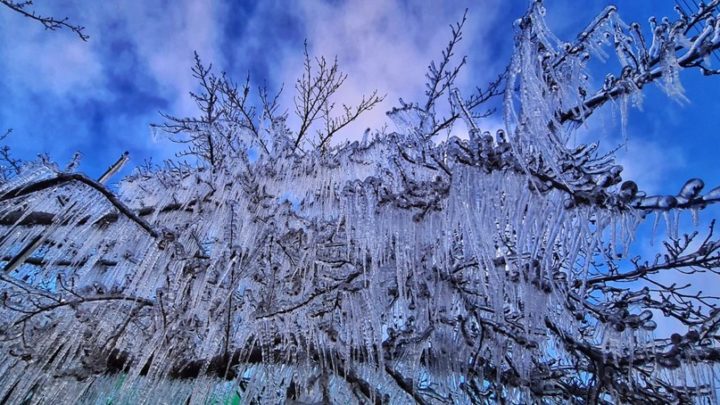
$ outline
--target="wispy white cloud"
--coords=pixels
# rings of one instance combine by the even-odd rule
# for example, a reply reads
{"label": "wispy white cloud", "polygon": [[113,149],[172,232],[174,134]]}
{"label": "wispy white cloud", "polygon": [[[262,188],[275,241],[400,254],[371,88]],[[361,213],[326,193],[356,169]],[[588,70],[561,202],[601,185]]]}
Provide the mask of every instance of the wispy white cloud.
{"label": "wispy white cloud", "polygon": [[1,80],[7,85],[12,85],[13,91],[25,91],[62,96],[79,91],[102,87],[102,66],[90,47],[73,35],[52,35],[46,32],[41,27],[18,15],[3,11],[0,15],[0,64],[4,73]]}
{"label": "wispy white cloud", "polygon": [[[47,33],[40,26],[11,13],[0,13],[0,38],[17,38],[13,41],[0,41],[6,80],[16,95],[17,104],[27,104],[31,94],[51,94],[56,107],[67,110],[72,100],[118,100],[118,74],[133,87],[146,87],[165,102],[164,110],[177,115],[194,114],[195,107],[187,93],[198,86],[190,72],[193,51],[197,50],[205,61],[211,62],[219,69],[228,69],[228,60],[233,59],[231,76],[241,80],[246,72],[265,65],[271,87],[278,88],[284,83],[284,107],[292,112],[293,86],[302,69],[302,40],[307,38],[312,55],[338,58],[341,68],[349,76],[335,102],[352,104],[374,89],[389,97],[344,134],[361,134],[366,127],[379,128],[387,121],[385,114],[402,97],[410,101],[422,99],[424,76],[428,63],[437,58],[450,37],[449,25],[459,20],[465,9],[474,5],[469,1],[441,4],[370,0],[361,3],[316,1],[290,3],[270,0],[251,6],[242,20],[233,23],[241,26],[228,27],[228,17],[241,12],[234,2],[181,0],[169,4],[165,1],[68,3],[37,2],[37,7],[47,14],[67,16],[85,26],[91,37],[87,44],[68,32]],[[457,51],[458,58],[469,53],[474,60],[492,60],[492,55],[479,53],[501,3],[483,4],[482,10],[471,11],[464,31],[465,37]],[[496,67],[480,71],[469,65],[459,80],[460,85],[481,84],[496,73]],[[68,147],[72,148],[95,137],[112,134],[80,133]],[[135,118],[146,121],[159,118],[153,108]],[[297,31],[290,31],[278,17],[293,18]],[[134,143],[148,145],[136,137],[147,137],[147,131],[133,135]],[[9,115],[31,117],[31,111],[21,112],[16,109]],[[88,118],[77,111],[77,121]],[[108,116],[119,114],[108,110]],[[228,32],[237,36],[228,39]]]}
{"label": "wispy white cloud", "polygon": [[[228,73],[236,79],[243,79],[246,72],[262,67],[273,89],[285,84],[284,107],[292,111],[293,86],[302,69],[302,41],[307,38],[312,54],[338,58],[342,70],[349,74],[336,102],[352,104],[374,89],[388,96],[382,104],[345,132],[345,136],[358,137],[366,127],[379,128],[387,121],[385,114],[402,97],[407,101],[422,101],[427,63],[439,57],[450,36],[449,25],[460,19],[466,7],[471,9],[457,56],[469,55],[470,62],[459,79],[459,87],[468,89],[485,83],[502,69],[512,46],[511,16],[522,13],[525,2],[486,2],[479,4],[466,0],[454,2],[411,2],[396,0],[282,2],[277,0],[268,0],[246,7],[230,1],[181,0],[170,3],[158,0],[142,2],[37,2],[38,8],[49,14],[68,16],[87,27],[91,42],[84,43],[68,32],[47,33],[40,26],[10,13],[0,11],[0,38],[14,38],[10,41],[0,41],[0,63],[5,73],[3,80],[11,88],[17,105],[30,105],[31,94],[50,94],[56,107],[65,103],[61,111],[73,111],[69,103],[81,100],[121,100],[123,89],[116,88],[118,74],[137,92],[148,92],[164,101],[163,106],[136,107],[143,112],[103,111],[110,121],[123,124],[121,128],[107,129],[123,133],[123,140],[149,149],[147,123],[159,120],[157,108],[176,115],[193,114],[195,107],[186,93],[197,86],[190,72],[193,49],[220,70],[231,69]],[[682,151],[669,151],[656,142],[632,136],[627,152],[625,178],[638,178],[642,187],[652,192],[660,186],[667,171],[683,165]],[[34,111],[6,105],[0,115],[32,119]],[[78,131],[70,147],[80,146],[80,140],[115,135],[94,133]],[[548,1],[549,15],[565,15],[559,1]],[[82,111],[76,111],[74,128],[90,119]],[[64,130],[52,121],[44,124],[49,133]],[[483,123],[486,127],[495,128],[501,124],[497,120]],[[632,159],[635,150],[643,152],[643,159]],[[594,126],[592,136],[598,135]]]}
{"label": "wispy white cloud", "polygon": [[[369,127],[377,127],[386,120],[384,113],[398,102],[397,98],[402,97],[407,101],[424,101],[424,76],[431,60],[439,60],[441,51],[450,39],[450,25],[460,20],[466,7],[471,5],[456,2],[449,6],[439,6],[435,3],[423,2],[413,4],[374,0],[364,2],[362,7],[348,3],[338,6],[313,7],[306,3],[303,11],[306,19],[311,22],[309,35],[315,54],[338,55],[339,62],[350,72],[345,92],[339,96],[348,103],[373,87],[388,95],[384,104],[369,114],[363,124]],[[486,57],[478,44],[482,38],[487,37],[498,7],[503,5],[486,3],[481,11],[471,12],[464,28],[464,38],[456,50],[456,61],[473,51],[470,57],[479,59]],[[499,72],[471,72],[469,64],[463,71],[458,81],[458,86],[480,85],[490,76]],[[297,70],[290,69],[288,75],[297,75]],[[322,21],[333,21],[323,25]]]}
{"label": "wispy white cloud", "polygon": [[[104,46],[111,40],[121,37],[130,43],[145,69],[145,73],[153,78],[165,98],[173,101],[173,112],[180,114],[192,114],[194,106],[188,102],[188,92],[196,88],[196,83],[190,72],[193,61],[193,51],[197,50],[203,54],[205,58],[222,63],[222,58],[218,45],[221,39],[225,8],[222,2],[183,0],[169,3],[161,1],[147,1],[140,5],[134,2],[97,3],[90,8],[86,9],[82,17],[87,19],[88,30],[98,32],[95,39],[98,47]],[[110,30],[106,28],[108,23],[115,24]]]}
{"label": "wispy white cloud", "polygon": [[[140,155],[151,154],[162,158],[171,156],[175,149],[169,144],[151,144],[147,125],[161,119],[157,114],[160,104],[163,110],[179,115],[196,113],[188,95],[197,85],[190,71],[194,50],[199,50],[206,58],[222,63],[222,54],[218,50],[222,35],[225,7],[223,2],[183,0],[170,3],[164,1],[130,2],[35,2],[38,12],[59,17],[69,16],[72,22],[85,26],[91,40],[83,42],[70,32],[47,32],[38,24],[4,9],[0,10],[0,68],[4,73],[0,80],[0,89],[6,89],[0,109],[0,127],[14,127],[15,135],[9,141],[19,153],[29,155],[46,151],[61,161],[78,149],[104,163],[114,159],[118,149],[137,149]],[[36,140],[32,143],[24,142],[29,136]],[[105,157],[105,146],[110,156]]]}
{"label": "wispy white cloud", "polygon": [[[623,177],[634,180],[642,189],[651,194],[670,191],[676,187],[678,192],[682,184],[669,184],[669,174],[686,167],[686,159],[681,148],[642,138],[638,136],[629,139],[626,152],[621,154],[619,162],[624,168]],[[675,179],[676,175],[671,177]]]}
{"label": "wispy white cloud", "polygon": [[[345,131],[345,136],[357,138],[366,127],[379,128],[388,121],[384,113],[397,103],[398,96],[408,101],[422,101],[425,75],[429,61],[440,58],[440,53],[450,39],[450,25],[460,20],[466,7],[472,6],[471,2],[436,3],[420,2],[413,4],[400,1],[369,0],[362,2],[338,2],[308,1],[289,4],[283,2],[283,7],[290,7],[303,24],[311,55],[332,59],[336,56],[341,69],[349,75],[338,95],[337,104],[354,104],[374,89],[387,96],[386,100]],[[488,35],[500,3],[484,4],[482,11],[471,12],[464,31],[464,39],[455,53],[459,60],[463,55],[472,53],[471,58],[488,59],[488,55],[482,55],[479,41]],[[279,79],[273,85],[285,84],[284,103],[292,112],[293,87],[303,68],[301,46],[296,40],[294,49],[270,50],[274,56],[272,74]],[[459,80],[458,85],[480,85],[490,77],[499,73],[491,69],[487,71],[473,71],[469,65]],[[263,3],[255,18],[246,22],[250,28],[267,21],[267,10],[277,7],[279,2],[268,1]]]}

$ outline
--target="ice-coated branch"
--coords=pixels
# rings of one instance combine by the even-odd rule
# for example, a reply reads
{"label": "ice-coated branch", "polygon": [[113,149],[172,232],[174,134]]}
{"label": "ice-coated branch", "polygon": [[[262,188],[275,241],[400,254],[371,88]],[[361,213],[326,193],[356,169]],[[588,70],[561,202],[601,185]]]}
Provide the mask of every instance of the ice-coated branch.
{"label": "ice-coated branch", "polygon": [[97,182],[101,184],[105,183],[121,169],[127,162],[129,158],[129,152],[125,151],[121,156],[116,162],[112,165],[98,178]]}
{"label": "ice-coated branch", "polygon": [[303,141],[308,141],[307,136],[314,123],[318,120],[323,120],[323,129],[318,130],[318,138],[314,145],[318,150],[324,150],[334,135],[348,124],[356,120],[362,113],[370,110],[384,99],[384,96],[379,96],[376,90],[368,96],[363,96],[359,104],[355,107],[343,105],[343,113],[339,116],[332,116],[335,105],[333,98],[347,79],[347,74],[340,71],[336,58],[330,65],[324,57],[316,58],[314,65],[311,59],[306,41],[304,51],[304,70],[302,75],[295,84],[296,94],[294,99],[295,113],[300,120],[300,125],[295,136],[294,149],[300,148]]}
{"label": "ice-coated branch", "polygon": [[454,56],[455,48],[462,39],[462,30],[467,18],[467,8],[460,21],[455,24],[450,26],[451,30],[451,38],[448,44],[441,54],[441,61],[437,64],[433,60],[428,67],[426,87],[425,95],[428,96],[423,108],[424,111],[429,112],[434,106],[438,98],[451,88],[462,68],[466,62],[466,57],[463,57],[455,66],[451,66],[451,62]]}
{"label": "ice-coated branch", "polygon": [[710,226],[707,237],[694,249],[689,249],[697,234],[685,235],[683,239],[677,239],[665,244],[667,251],[663,261],[652,263],[641,264],[638,260],[634,261],[635,269],[631,271],[606,274],[588,279],[587,285],[603,284],[610,282],[632,282],[664,270],[679,269],[688,269],[693,272],[698,268],[702,268],[715,272],[720,268],[720,240],[713,240],[714,220]]}
{"label": "ice-coated branch", "polygon": [[73,300],[63,300],[54,304],[39,307],[35,309],[26,312],[28,313],[21,317],[14,322],[14,326],[22,324],[30,320],[34,317],[38,316],[46,312],[53,311],[60,308],[70,306],[74,307],[80,305],[80,304],[110,301],[125,301],[142,306],[153,306],[155,302],[139,297],[134,297],[118,295],[104,295],[100,296],[78,296],[78,298]]}
{"label": "ice-coated branch", "polygon": [[48,30],[68,29],[76,34],[82,41],[87,41],[90,37],[84,32],[85,27],[71,23],[67,17],[66,18],[58,19],[54,17],[43,16],[31,9],[33,2],[29,0],[22,0],[18,1],[12,0],[0,0],[0,4],[6,6],[11,10],[20,14],[43,25]]}
{"label": "ice-coated branch", "polygon": [[[19,174],[23,163],[20,159],[14,158],[11,154],[9,146],[5,145],[0,146],[0,185],[13,177]],[[12,133],[13,129],[8,129],[4,134],[0,136],[0,141],[4,140]]]}
{"label": "ice-coated branch", "polygon": [[98,183],[81,174],[75,173],[58,173],[55,177],[39,181],[29,184],[25,184],[13,189],[7,191],[0,196],[0,202],[20,197],[42,190],[55,187],[70,182],[76,181],[84,184],[96,190],[101,194],[124,215],[137,224],[152,236],[157,237],[158,233],[146,222],[134,213],[111,192]]}
{"label": "ice-coated branch", "polygon": [[356,107],[350,107],[346,105],[342,105],[343,111],[343,115],[336,117],[332,117],[332,104],[325,103],[322,114],[325,124],[324,130],[319,133],[319,142],[317,147],[321,150],[325,150],[335,134],[351,123],[359,118],[364,112],[369,111],[378,104],[384,100],[384,96],[379,96],[375,90],[368,96],[363,96]]}
{"label": "ice-coated branch", "polygon": [[[706,75],[714,74],[714,70],[704,65],[708,56],[720,48],[720,33],[717,28],[713,15],[720,5],[718,1],[712,1],[690,16],[686,15],[674,24],[664,20],[660,25],[651,24],[653,31],[653,43],[648,49],[636,23],[632,25],[632,35],[637,51],[624,46],[620,52],[632,56],[633,64],[624,63],[623,72],[618,75],[613,75],[611,80],[605,87],[583,101],[582,105],[560,112],[559,119],[561,123],[572,121],[583,121],[589,117],[594,110],[610,100],[615,100],[642,89],[645,85],[661,79],[667,83],[660,86],[671,92],[670,86],[679,86],[673,82],[679,80],[675,77],[674,66],[681,68],[698,68]],[[579,38],[579,42],[571,47],[554,65],[559,66],[567,56],[585,50],[589,47],[584,42],[591,40],[591,31],[585,31]],[[702,22],[706,24],[699,34],[688,39],[689,47],[679,36],[688,34],[689,30]],[[613,8],[608,8],[605,13],[601,14],[603,18],[591,25],[596,28],[602,20],[607,20],[617,11]],[[615,41],[623,41],[616,36]],[[678,98],[682,93],[677,93]]]}

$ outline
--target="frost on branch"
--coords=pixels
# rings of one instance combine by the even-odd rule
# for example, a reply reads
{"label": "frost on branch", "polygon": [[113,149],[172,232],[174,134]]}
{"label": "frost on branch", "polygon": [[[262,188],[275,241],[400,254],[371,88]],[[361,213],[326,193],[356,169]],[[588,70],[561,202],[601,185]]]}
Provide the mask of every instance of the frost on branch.
{"label": "frost on branch", "polygon": [[[306,71],[296,85],[295,111],[301,124],[294,130],[266,89],[253,93],[249,80],[239,85],[196,60],[198,117],[168,117],[160,128],[187,145],[186,156],[196,159],[143,168],[122,182],[118,196],[88,177],[40,164],[22,171],[0,188],[1,263],[0,402],[206,402],[234,398],[250,403],[314,402],[387,403],[634,403],[715,401],[720,319],[716,297],[667,281],[666,273],[719,273],[720,245],[713,226],[699,233],[677,236],[678,218],[720,200],[718,188],[705,193],[702,180],[692,179],[671,196],[646,196],[596,144],[571,145],[572,131],[608,101],[640,100],[640,90],[650,82],[678,91],[676,70],[699,66],[716,45],[714,35],[690,37],[689,26],[713,27],[716,2],[692,15],[654,25],[647,41],[636,24],[623,24],[613,7],[603,11],[573,43],[563,44],[545,27],[543,6],[536,2],[516,26],[516,49],[507,73],[465,98],[454,83],[460,66],[452,52],[461,37],[462,22],[454,27],[441,61],[429,65],[426,102],[402,103],[387,114],[397,125],[396,132],[368,132],[362,142],[338,143],[331,136],[380,100],[374,93],[335,116],[331,97],[346,77],[332,64],[306,57]],[[639,224],[653,214],[668,226],[663,252],[652,261],[628,256]],[[487,106],[507,79],[503,105],[507,128],[492,133],[482,129]],[[623,70],[595,87],[587,71],[588,57],[618,58]],[[437,142],[433,135],[465,122],[470,136]],[[675,318],[686,328],[666,337],[656,330],[663,317]]]}
{"label": "frost on branch", "polygon": [[0,4],[12,11],[31,20],[41,24],[46,30],[54,31],[56,30],[67,29],[73,32],[83,41],[87,41],[89,37],[85,32],[85,27],[71,23],[67,17],[63,18],[57,18],[50,16],[44,16],[38,13],[32,8],[33,4],[33,0],[0,0]]}

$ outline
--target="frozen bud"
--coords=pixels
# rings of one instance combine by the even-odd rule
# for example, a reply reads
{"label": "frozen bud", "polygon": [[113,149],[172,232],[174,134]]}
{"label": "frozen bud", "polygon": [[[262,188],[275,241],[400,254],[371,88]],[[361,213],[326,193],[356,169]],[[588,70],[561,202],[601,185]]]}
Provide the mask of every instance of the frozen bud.
{"label": "frozen bud", "polygon": [[645,321],[650,320],[653,316],[653,315],[652,311],[648,310],[644,310],[639,314],[639,318],[643,321]]}
{"label": "frozen bud", "polygon": [[484,131],[481,140],[483,145],[488,146],[489,146],[493,145],[494,141],[492,136],[490,132],[488,131]]}
{"label": "frozen bud", "polygon": [[634,71],[634,70],[631,66],[627,65],[622,69],[621,76],[623,79],[627,79],[631,77]]}
{"label": "frozen bud", "polygon": [[603,187],[608,187],[612,182],[612,176],[608,174],[603,174],[598,176],[595,182],[598,186]]}
{"label": "frozen bud", "polygon": [[704,186],[704,182],[701,179],[695,178],[687,181],[680,191],[679,196],[685,199],[689,200],[697,197],[700,192]]}
{"label": "frozen bud", "polygon": [[632,181],[626,181],[622,183],[618,196],[622,201],[627,202],[631,201],[636,195],[638,191],[638,188],[636,183]]}
{"label": "frozen bud", "polygon": [[673,357],[659,357],[657,361],[659,365],[666,368],[675,369],[679,367],[680,367],[680,362],[677,358]]}
{"label": "frozen bud", "polygon": [[480,135],[479,137],[480,130],[476,129],[477,128],[472,128],[469,133],[469,137],[471,144],[475,145],[479,144],[480,140]]}
{"label": "frozen bud", "polygon": [[645,330],[648,331],[653,331],[657,328],[657,324],[655,321],[649,320],[645,322],[644,322],[641,327]]}
{"label": "frozen bud", "polygon": [[496,138],[499,144],[500,143],[506,143],[507,141],[507,139],[505,131],[502,129],[498,129],[496,133]]}
{"label": "frozen bud", "polygon": [[614,85],[616,81],[616,77],[612,74],[608,74],[605,78],[603,86],[603,90],[607,91],[611,89]]}
{"label": "frozen bud", "polygon": [[106,288],[104,285],[97,283],[95,283],[94,287],[98,295],[104,295],[106,292]]}
{"label": "frozen bud", "polygon": [[707,193],[702,199],[709,202],[720,201],[720,187],[716,187]]}

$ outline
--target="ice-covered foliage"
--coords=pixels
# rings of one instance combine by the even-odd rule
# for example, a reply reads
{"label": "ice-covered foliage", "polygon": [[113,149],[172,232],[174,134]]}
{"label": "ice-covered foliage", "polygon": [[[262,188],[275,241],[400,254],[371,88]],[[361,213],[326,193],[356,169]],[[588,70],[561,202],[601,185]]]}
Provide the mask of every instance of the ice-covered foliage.
{"label": "ice-covered foliage", "polygon": [[[676,196],[645,196],[632,181],[623,181],[612,154],[600,154],[597,144],[571,145],[573,130],[608,101],[616,101],[624,113],[627,103],[639,103],[644,85],[657,82],[671,97],[684,98],[677,73],[686,67],[704,68],[704,58],[720,45],[715,24],[718,1],[671,22],[651,23],[651,35],[643,38],[639,24],[625,25],[611,6],[571,43],[561,43],[545,25],[543,5],[537,1],[516,25],[516,48],[507,72],[485,89],[465,99],[453,82],[464,61],[455,62],[452,51],[461,37],[462,22],[456,26],[440,62],[429,67],[426,102],[404,103],[387,114],[397,125],[396,132],[368,132],[362,141],[330,144],[331,136],[379,100],[375,94],[333,116],[331,96],[345,78],[335,64],[307,59],[305,75],[297,82],[295,103],[300,129],[289,129],[286,116],[277,113],[277,99],[260,90],[258,108],[253,107],[249,84],[238,86],[197,62],[194,71],[203,89],[194,95],[202,114],[194,118],[169,117],[161,128],[188,145],[187,153],[199,159],[198,164],[174,163],[142,170],[124,180],[117,195],[87,177],[43,165],[30,167],[0,186],[0,258],[4,269],[0,277],[0,403],[212,403],[240,398],[243,403],[542,403],[715,402],[720,314],[717,299],[661,282],[662,272],[719,272],[720,242],[714,235],[677,237],[678,216],[720,200],[718,188],[703,194],[703,181],[692,178]],[[649,262],[627,256],[638,226],[652,211],[667,224],[666,252]],[[505,129],[483,133],[480,107],[504,93]],[[596,86],[587,70],[588,58],[616,56],[622,71]],[[668,337],[656,334],[658,317],[675,317],[688,328]],[[464,121],[470,136],[439,142],[433,136]],[[698,36],[687,34],[696,25],[703,29]],[[447,98],[450,108],[435,108]]]}

